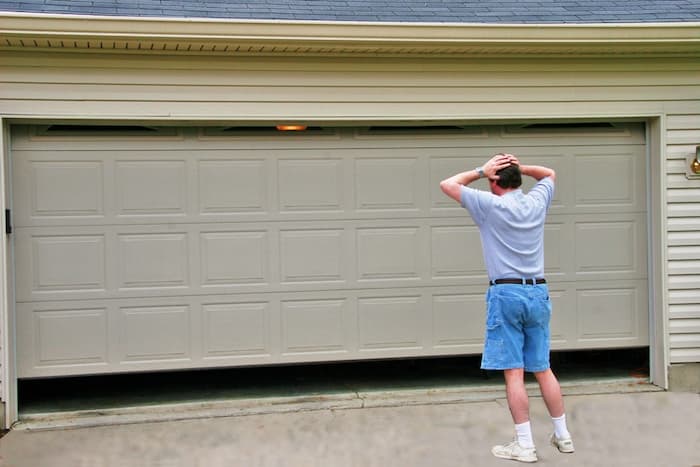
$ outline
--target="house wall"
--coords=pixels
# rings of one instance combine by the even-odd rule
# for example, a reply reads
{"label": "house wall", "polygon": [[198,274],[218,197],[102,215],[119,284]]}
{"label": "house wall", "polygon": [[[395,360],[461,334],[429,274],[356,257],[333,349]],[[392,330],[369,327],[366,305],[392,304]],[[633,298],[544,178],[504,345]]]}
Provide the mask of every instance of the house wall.
{"label": "house wall", "polygon": [[690,157],[695,155],[697,146],[700,146],[700,117],[697,109],[695,113],[672,112],[667,115],[667,138],[666,151],[667,185],[668,275],[669,319],[669,359],[672,364],[696,363],[700,361],[700,178],[688,179],[687,175]]}
{"label": "house wall", "polygon": [[[539,119],[593,118],[642,120],[658,117],[659,145],[651,148],[653,186],[659,185],[658,215],[664,216],[667,224],[657,227],[656,246],[666,248],[655,256],[662,260],[656,288],[655,316],[661,316],[664,327],[656,332],[669,332],[655,342],[665,342],[664,359],[669,364],[700,362],[700,181],[686,178],[687,159],[700,142],[700,61],[680,58],[526,58],[401,59],[397,58],[267,58],[172,56],[4,52],[0,72],[0,117],[23,122],[55,122],[61,119],[86,119],[172,122],[200,124],[218,121],[298,121],[352,123],[372,121],[533,121]],[[6,353],[7,335],[0,340]],[[665,174],[653,173],[660,166]],[[10,304],[3,310],[6,317]]]}

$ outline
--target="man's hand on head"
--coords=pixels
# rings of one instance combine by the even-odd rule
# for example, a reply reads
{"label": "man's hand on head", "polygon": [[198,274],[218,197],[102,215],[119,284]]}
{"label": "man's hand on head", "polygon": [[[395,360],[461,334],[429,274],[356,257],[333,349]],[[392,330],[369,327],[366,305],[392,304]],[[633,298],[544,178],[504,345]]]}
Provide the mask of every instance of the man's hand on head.
{"label": "man's hand on head", "polygon": [[482,169],[485,176],[492,180],[498,180],[500,177],[496,175],[498,171],[509,166],[514,164],[518,164],[518,159],[514,155],[501,153],[494,156],[487,162],[483,165]]}
{"label": "man's hand on head", "polygon": [[519,159],[515,155],[511,154],[503,154],[510,159],[510,164],[513,165],[520,165]]}

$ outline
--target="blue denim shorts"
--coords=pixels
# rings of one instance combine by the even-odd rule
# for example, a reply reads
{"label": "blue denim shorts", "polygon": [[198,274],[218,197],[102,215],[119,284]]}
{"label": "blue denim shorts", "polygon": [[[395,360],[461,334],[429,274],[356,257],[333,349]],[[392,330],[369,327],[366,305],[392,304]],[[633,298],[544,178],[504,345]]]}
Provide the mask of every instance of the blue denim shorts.
{"label": "blue denim shorts", "polygon": [[501,284],[490,286],[486,295],[487,307],[487,317],[484,350],[482,358],[481,368],[496,370],[523,368],[529,372],[539,372],[549,368],[550,336],[549,324],[552,309],[547,285]]}

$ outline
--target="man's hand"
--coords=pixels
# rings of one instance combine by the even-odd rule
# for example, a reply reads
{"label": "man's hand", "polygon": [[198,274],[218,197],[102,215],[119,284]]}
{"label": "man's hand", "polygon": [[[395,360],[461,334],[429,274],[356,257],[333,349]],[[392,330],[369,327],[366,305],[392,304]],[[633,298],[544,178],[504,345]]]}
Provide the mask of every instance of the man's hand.
{"label": "man's hand", "polygon": [[498,180],[500,177],[496,175],[498,171],[511,165],[519,165],[519,161],[514,155],[510,154],[497,154],[484,164],[482,168],[485,176],[492,180]]}

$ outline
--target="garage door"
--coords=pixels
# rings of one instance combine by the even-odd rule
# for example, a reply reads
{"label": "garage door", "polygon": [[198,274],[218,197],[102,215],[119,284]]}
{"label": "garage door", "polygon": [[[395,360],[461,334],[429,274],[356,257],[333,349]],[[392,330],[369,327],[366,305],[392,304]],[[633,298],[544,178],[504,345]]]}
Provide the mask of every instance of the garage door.
{"label": "garage door", "polygon": [[477,166],[494,152],[513,151],[525,162],[552,166],[558,173],[557,191],[546,229],[546,263],[555,309],[552,325],[554,349],[648,346],[648,320],[645,147],[643,126],[634,124],[557,125],[414,128],[310,128],[303,132],[283,133],[271,128],[170,128],[83,126],[15,127],[11,136],[17,353],[19,378],[281,363],[480,353],[482,344],[486,279],[477,230],[464,211],[441,193],[437,182],[455,172]]}

